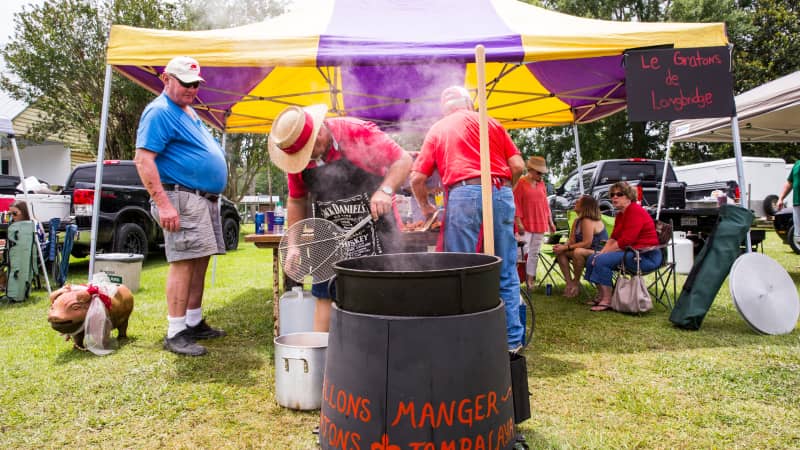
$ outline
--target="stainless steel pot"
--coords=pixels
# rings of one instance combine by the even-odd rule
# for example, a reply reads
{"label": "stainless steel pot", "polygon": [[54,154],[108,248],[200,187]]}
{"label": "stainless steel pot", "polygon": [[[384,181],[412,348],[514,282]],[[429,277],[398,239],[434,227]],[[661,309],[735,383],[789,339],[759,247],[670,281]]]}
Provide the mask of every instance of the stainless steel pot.
{"label": "stainless steel pot", "polygon": [[302,410],[310,410],[319,409],[321,405],[323,379],[325,366],[325,358],[328,342],[328,333],[320,332],[303,332],[279,336],[274,339],[275,367],[275,394],[278,404],[291,409]]}

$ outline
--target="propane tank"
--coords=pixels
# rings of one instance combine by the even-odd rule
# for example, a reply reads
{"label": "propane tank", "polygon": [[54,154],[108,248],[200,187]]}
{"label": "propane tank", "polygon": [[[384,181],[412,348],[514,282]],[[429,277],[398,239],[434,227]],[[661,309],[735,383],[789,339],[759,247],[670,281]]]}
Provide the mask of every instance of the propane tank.
{"label": "propane tank", "polygon": [[681,231],[673,232],[673,241],[675,254],[672,256],[672,246],[668,246],[668,260],[675,264],[675,272],[681,274],[689,274],[693,265],[693,257],[694,253],[693,248],[693,242],[686,238],[686,233]]}

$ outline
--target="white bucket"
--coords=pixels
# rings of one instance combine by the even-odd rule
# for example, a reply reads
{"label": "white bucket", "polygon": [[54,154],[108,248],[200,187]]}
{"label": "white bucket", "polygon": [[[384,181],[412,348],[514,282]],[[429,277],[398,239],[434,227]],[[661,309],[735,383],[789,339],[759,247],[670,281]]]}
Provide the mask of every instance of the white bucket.
{"label": "white bucket", "polygon": [[328,342],[328,333],[320,332],[296,333],[278,336],[274,340],[275,368],[275,394],[278,404],[287,408],[299,410],[312,410],[321,408],[323,379],[325,367],[325,359]]}
{"label": "white bucket", "polygon": [[316,303],[316,299],[307,291],[303,291],[302,286],[294,286],[291,291],[283,294],[279,301],[279,330],[281,335],[304,332],[309,332],[313,331],[313,325]]}
{"label": "white bucket", "polygon": [[109,280],[117,284],[123,284],[133,292],[137,292],[140,284],[140,275],[144,256],[140,254],[109,253],[97,254],[95,258],[94,273],[104,272],[108,275]]}
{"label": "white bucket", "polygon": [[675,256],[672,255],[672,246],[668,246],[668,260],[675,263],[675,272],[681,274],[690,274],[693,264],[693,256],[694,252],[693,247],[693,242],[686,238],[686,232],[677,231],[673,233],[673,239],[675,251]]}

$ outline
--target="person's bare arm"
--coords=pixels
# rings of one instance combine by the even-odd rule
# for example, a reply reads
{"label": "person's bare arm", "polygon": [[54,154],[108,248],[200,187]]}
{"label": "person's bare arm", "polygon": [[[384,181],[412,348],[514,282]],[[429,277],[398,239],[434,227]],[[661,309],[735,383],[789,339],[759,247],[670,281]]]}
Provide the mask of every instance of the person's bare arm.
{"label": "person's bare arm", "polygon": [[[382,182],[381,187],[385,186],[391,188],[395,193],[409,175],[412,163],[412,158],[407,152],[403,152],[401,157],[393,162],[389,167],[387,173]],[[391,213],[392,209],[392,196],[387,194],[379,188],[372,196],[370,202],[370,207],[373,220],[385,214]]]}
{"label": "person's bare arm", "polygon": [[514,155],[508,159],[508,163],[511,171],[512,177],[512,186],[516,184],[518,180],[524,171],[525,165],[523,158],[518,154]]}
{"label": "person's bare arm", "polygon": [[777,206],[780,211],[781,208],[782,210],[785,205],[785,198],[792,189],[792,184],[788,181],[786,181],[780,194]]}
{"label": "person's bare arm", "polygon": [[180,230],[180,222],[179,215],[177,211],[170,201],[163,188],[155,161],[157,153],[141,148],[136,148],[134,160],[139,175],[145,188],[158,209],[159,221],[161,226],[164,230],[173,232]]}
{"label": "person's bare arm", "polygon": [[436,206],[430,203],[428,196],[428,191],[426,185],[425,185],[428,178],[425,174],[412,170],[410,178],[410,185],[414,196],[423,214],[427,217],[435,212]]}
{"label": "person's bare arm", "polygon": [[574,243],[572,246],[573,249],[578,248],[590,248],[593,239],[594,229],[593,231],[594,225],[591,220],[581,220],[582,241]]}
{"label": "person's bare arm", "polygon": [[286,223],[285,225],[287,229],[292,225],[298,221],[306,218],[308,202],[308,195],[301,197],[288,197],[286,212]]}

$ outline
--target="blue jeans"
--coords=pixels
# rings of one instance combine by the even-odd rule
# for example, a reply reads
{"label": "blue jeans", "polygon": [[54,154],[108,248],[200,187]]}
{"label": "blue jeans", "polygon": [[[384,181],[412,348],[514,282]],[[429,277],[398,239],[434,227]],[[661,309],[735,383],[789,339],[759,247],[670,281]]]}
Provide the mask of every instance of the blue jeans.
{"label": "blue jeans", "polygon": [[[636,269],[635,253],[631,251],[626,252],[620,251],[593,254],[587,259],[584,278],[593,283],[608,286],[612,286],[612,279],[613,271],[619,267],[624,253],[625,257],[625,268],[633,273]],[[653,271],[661,265],[662,259],[662,253],[661,249],[655,249],[650,251],[641,253],[640,269],[644,273]]]}
{"label": "blue jeans", "polygon": [[[522,344],[525,326],[520,322],[519,311],[520,296],[519,289],[519,280],[516,268],[517,244],[513,229],[515,208],[512,191],[508,186],[500,188],[492,187],[492,205],[493,211],[495,255],[502,258],[500,270],[500,296],[505,306],[508,347],[512,349]],[[481,185],[465,185],[451,189],[448,196],[445,221],[444,250],[450,252],[475,253],[482,222]]]}

